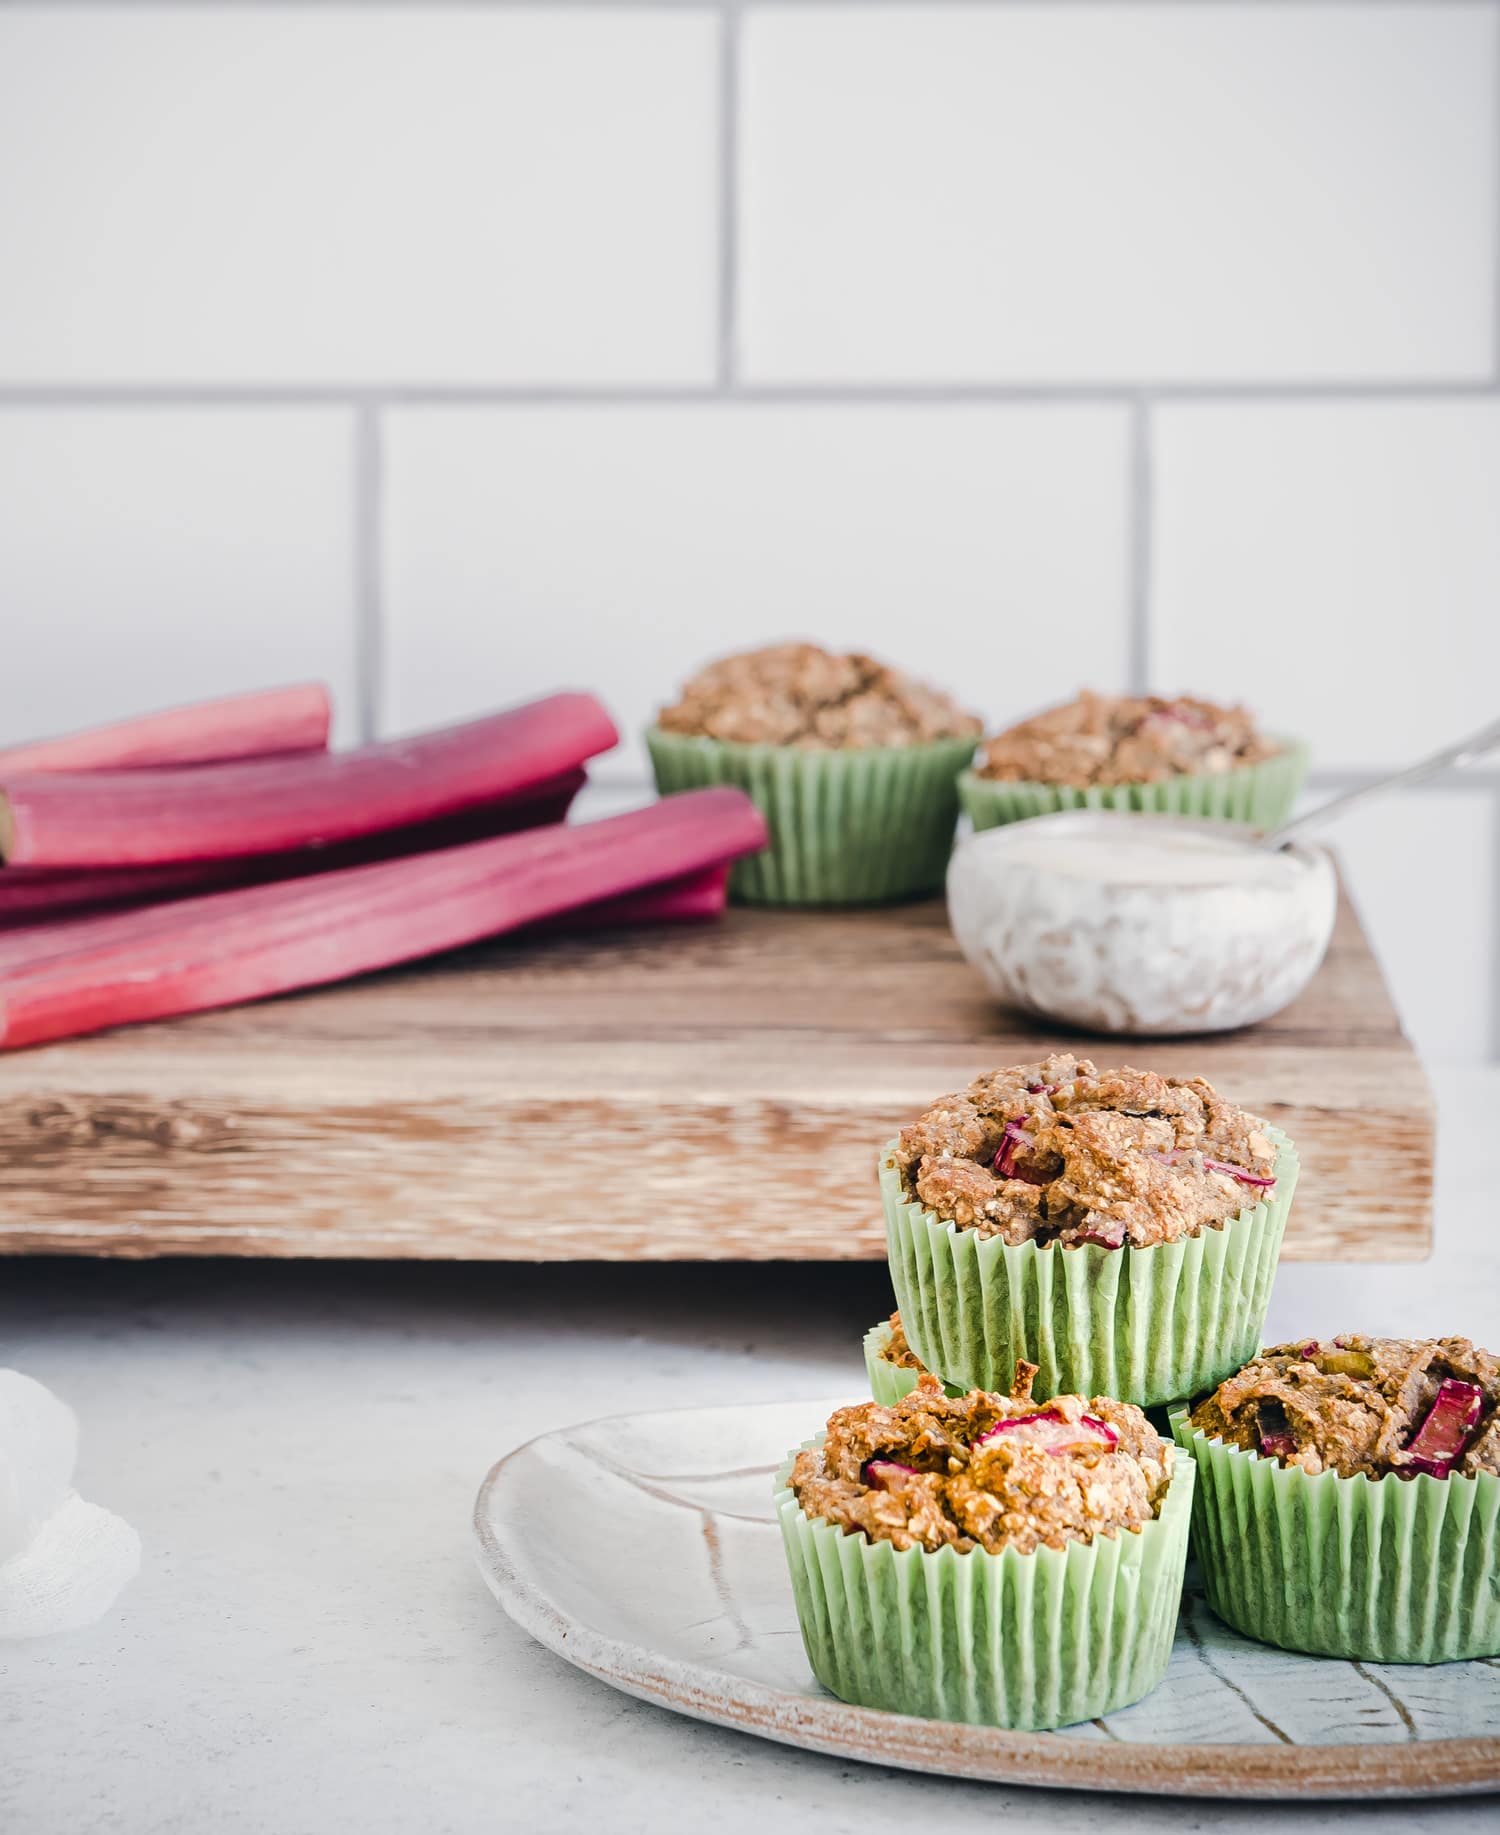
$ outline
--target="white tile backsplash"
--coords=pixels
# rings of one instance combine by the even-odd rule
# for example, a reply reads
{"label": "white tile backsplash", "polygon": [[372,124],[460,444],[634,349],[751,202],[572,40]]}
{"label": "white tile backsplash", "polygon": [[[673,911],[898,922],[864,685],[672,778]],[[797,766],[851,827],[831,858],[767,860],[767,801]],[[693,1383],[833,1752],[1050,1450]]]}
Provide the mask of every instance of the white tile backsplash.
{"label": "white tile backsplash", "polygon": [[711,377],[715,352],[716,25],[703,13],[436,6],[3,8],[0,22],[0,379],[12,381],[427,382],[693,382]]}
{"label": "white tile backsplash", "polygon": [[351,451],[349,416],[338,410],[157,411],[72,409],[64,411],[0,411],[0,625],[6,662],[0,672],[0,745],[209,696],[304,679],[325,680],[336,695],[341,737],[353,737],[355,632],[349,548]]}
{"label": "white tile backsplash", "polygon": [[1178,404],[1157,411],[1154,458],[1154,673],[1159,683],[1247,699],[1274,727],[1307,736],[1316,746],[1315,764],[1336,767],[1394,764],[1416,758],[1500,713],[1500,400],[1477,401]]}
{"label": "white tile backsplash", "polygon": [[[633,740],[619,769],[643,768],[633,737],[690,671],[722,651],[795,635],[872,651],[946,685],[990,717],[1008,718],[1073,688],[1080,668],[1105,688],[1124,684],[1127,535],[1127,416],[1113,407],[749,407],[723,406],[409,411],[392,416],[387,461],[387,718],[402,730],[573,681],[599,683]],[[1067,629],[1065,644],[1047,640],[1052,624]]]}
{"label": "white tile backsplash", "polygon": [[[387,0],[0,5],[0,740],[308,674],[330,679],[353,738],[358,684],[379,676],[387,731],[435,722],[574,682],[600,690],[631,737],[594,799],[642,794],[638,728],[702,659],[787,634],[868,647],[945,684],[997,723],[1087,685],[1120,688],[1144,666],[1157,684],[1250,700],[1271,724],[1309,735],[1325,770],[1388,766],[1500,712],[1499,0],[1001,0],[763,5],[754,0]],[[1495,944],[1500,759],[1481,789],[1414,792],[1340,829],[1350,875],[1414,1036],[1434,1056],[1500,1051]]]}
{"label": "white tile backsplash", "polygon": [[1467,379],[1489,375],[1493,355],[1495,14],[1487,6],[1428,5],[1009,5],[752,8],[745,29],[742,325],[746,374],[759,381]]}
{"label": "white tile backsplash", "polygon": [[1356,904],[1379,957],[1407,1031],[1424,1056],[1440,1061],[1482,1058],[1492,1047],[1492,1023],[1497,993],[1491,905],[1496,873],[1496,827],[1491,796],[1461,788],[1396,793],[1349,813],[1327,829],[1325,838],[1339,855]]}

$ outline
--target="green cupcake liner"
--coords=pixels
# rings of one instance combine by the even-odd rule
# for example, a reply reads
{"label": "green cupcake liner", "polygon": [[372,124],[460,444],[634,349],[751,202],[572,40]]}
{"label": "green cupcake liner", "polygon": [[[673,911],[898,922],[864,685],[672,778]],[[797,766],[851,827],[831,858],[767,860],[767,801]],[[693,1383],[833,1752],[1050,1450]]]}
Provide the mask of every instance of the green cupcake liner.
{"label": "green cupcake liner", "polygon": [[1172,1411],[1172,1435],[1199,1468],[1192,1536],[1208,1604],[1221,1620],[1248,1637],[1294,1651],[1377,1662],[1432,1663],[1500,1655],[1500,1477],[1399,1479],[1307,1473],[1194,1431],[1184,1405]]}
{"label": "green cupcake liner", "polygon": [[776,1504],[808,1661],[822,1685],[847,1702],[916,1716],[1018,1729],[1049,1729],[1105,1715],[1139,1700],[1160,1682],[1170,1654],[1182,1590],[1194,1476],[1192,1460],[1179,1458],[1158,1518],[1138,1530],[1032,1553],[905,1549],[850,1533],[805,1514],[786,1485],[791,1460],[777,1474]]}
{"label": "green cupcake liner", "polygon": [[746,790],[766,818],[772,838],[766,850],[735,863],[729,881],[732,896],[746,903],[798,905],[874,904],[932,893],[942,888],[958,815],[957,776],[973,757],[974,740],[947,741],[915,746],[816,751],[769,745],[742,745],[667,733],[653,727],[645,733],[658,789],[662,794],[726,783]]}
{"label": "green cupcake liner", "polygon": [[1260,828],[1276,827],[1290,817],[1308,768],[1309,749],[1300,742],[1283,740],[1281,752],[1263,762],[1216,773],[1182,775],[1157,782],[1081,788],[1034,782],[1009,782],[981,777],[971,769],[960,774],[958,787],[961,804],[976,831],[1074,808],[1154,812],[1234,821]]}
{"label": "green cupcake liner", "polygon": [[[863,1341],[864,1357],[873,1400],[883,1406],[891,1406],[915,1389],[921,1373],[914,1369],[886,1361],[883,1353],[890,1343],[891,1329],[888,1321],[882,1321],[867,1331]],[[955,1385],[944,1384],[947,1395],[956,1396],[965,1393]]]}
{"label": "green cupcake liner", "polygon": [[1276,1128],[1267,1130],[1277,1147],[1274,1194],[1199,1235],[1145,1248],[1007,1244],[944,1221],[906,1196],[888,1145],[879,1167],[890,1269],[908,1341],[919,1360],[947,1381],[1006,1394],[1020,1356],[1039,1366],[1034,1391],[1040,1400],[1060,1393],[1101,1394],[1147,1407],[1206,1392],[1256,1353],[1300,1164],[1292,1142]]}

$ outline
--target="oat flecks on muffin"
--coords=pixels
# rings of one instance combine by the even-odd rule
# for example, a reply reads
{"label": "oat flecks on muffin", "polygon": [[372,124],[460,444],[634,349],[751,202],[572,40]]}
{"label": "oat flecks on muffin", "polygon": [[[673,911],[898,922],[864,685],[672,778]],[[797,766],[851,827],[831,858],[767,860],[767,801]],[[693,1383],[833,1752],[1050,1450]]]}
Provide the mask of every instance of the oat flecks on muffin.
{"label": "oat flecks on muffin", "polygon": [[889,1317],[889,1339],[879,1355],[882,1361],[895,1367],[924,1372],[924,1368],[907,1340],[900,1312],[896,1309]]}
{"label": "oat flecks on muffin", "polygon": [[1274,757],[1282,748],[1258,732],[1249,711],[1190,697],[1105,696],[1086,691],[1072,701],[1039,714],[986,741],[974,768],[978,776],[1007,781],[1036,782],[1078,788],[1158,781],[1185,774],[1216,774]]}
{"label": "oat flecks on muffin", "polygon": [[1191,1425],[1204,1434],[1315,1474],[1327,1470],[1347,1477],[1500,1474],[1500,1360],[1463,1338],[1408,1340],[1349,1334],[1325,1341],[1308,1341],[1269,1348],[1223,1383],[1191,1412]]}
{"label": "oat flecks on muffin", "polygon": [[659,713],[658,725],[663,731],[738,743],[766,743],[812,749],[851,749],[901,747],[979,735],[982,723],[950,698],[863,654],[834,654],[808,643],[786,643],[724,658],[704,668],[688,681],[679,700]]}
{"label": "oat flecks on muffin", "polygon": [[1029,1398],[1035,1366],[1019,1362],[1010,1397],[979,1391],[949,1399],[934,1376],[924,1375],[919,1387],[890,1408],[870,1402],[839,1410],[829,1419],[824,1446],[799,1453],[789,1482],[803,1511],[853,1533],[905,1547],[1032,1551],[1142,1527],[1157,1515],[1170,1479],[1173,1454],[1137,1407],[1107,1398],[1057,1397],[1039,1405]]}
{"label": "oat flecks on muffin", "polygon": [[1131,1068],[1100,1071],[1091,1061],[1057,1053],[1041,1063],[1004,1068],[978,1078],[962,1093],[941,1098],[901,1135],[893,1157],[908,1195],[943,1220],[1014,1245],[1026,1242],[1144,1247],[1177,1240],[1223,1223],[1274,1191],[1275,1147],[1261,1120],[1223,1100],[1204,1079],[1178,1080]]}

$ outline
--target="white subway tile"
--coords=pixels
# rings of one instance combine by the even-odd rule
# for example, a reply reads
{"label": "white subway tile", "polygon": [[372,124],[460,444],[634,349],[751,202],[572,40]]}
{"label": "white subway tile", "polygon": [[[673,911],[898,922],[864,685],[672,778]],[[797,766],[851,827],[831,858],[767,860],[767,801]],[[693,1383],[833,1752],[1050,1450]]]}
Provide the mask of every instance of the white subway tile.
{"label": "white subway tile", "polygon": [[68,411],[0,411],[0,625],[5,647],[0,679],[0,745],[209,696],[306,679],[323,679],[335,693],[343,736],[353,734],[354,616],[351,592],[351,435],[347,416],[331,411]]}
{"label": "white subway tile", "polygon": [[1161,684],[1245,699],[1272,725],[1310,738],[1324,766],[1369,766],[1409,761],[1495,716],[1500,705],[1500,401],[1175,405],[1158,411],[1155,432],[1155,678]]}
{"label": "white subway tile", "polygon": [[[1483,1059],[1494,1047],[1491,1029],[1496,994],[1495,825],[1492,796],[1476,790],[1420,789],[1393,794],[1348,813],[1326,831],[1387,978],[1406,1029],[1424,1056],[1438,1061]],[[1322,800],[1327,792],[1313,790],[1304,799],[1304,807]]]}
{"label": "white subway tile", "polygon": [[744,358],[756,380],[1003,380],[1465,378],[1488,374],[1494,348],[1494,9],[1432,0],[1421,5],[1102,5],[769,9],[750,13],[745,24],[742,219]]}
{"label": "white subway tile", "polygon": [[695,381],[711,375],[714,342],[715,22],[704,15],[571,9],[145,7],[0,10],[0,379],[27,381]]}
{"label": "white subway tile", "polygon": [[630,738],[614,769],[645,769],[635,736],[689,672],[715,655],[793,635],[874,652],[952,690],[989,718],[1010,719],[1087,681],[1119,688],[1125,669],[1127,427],[1123,410],[1098,408],[688,406],[632,409],[542,408],[396,412],[388,437],[388,723],[401,730],[571,684],[598,688]]}

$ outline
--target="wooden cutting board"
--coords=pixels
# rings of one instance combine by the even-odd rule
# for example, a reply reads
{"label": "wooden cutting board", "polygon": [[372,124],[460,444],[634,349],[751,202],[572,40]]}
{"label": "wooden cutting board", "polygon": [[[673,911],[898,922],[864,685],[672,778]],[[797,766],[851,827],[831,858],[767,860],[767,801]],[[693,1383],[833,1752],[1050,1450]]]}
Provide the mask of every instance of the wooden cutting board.
{"label": "wooden cutting board", "polygon": [[708,927],[504,942],[361,983],[0,1058],[0,1252],[525,1259],[876,1259],[885,1253],[874,1169],[879,1148],[913,1112],[982,1071],[1066,1044],[1106,1063],[1128,1061],[1208,1079],[1294,1136],[1305,1162],[1284,1248],[1289,1259],[1418,1260],[1429,1251],[1434,1122],[1430,1094],[1355,915],[1346,902],[1325,966],[1303,999],[1257,1029],[1207,1040],[1125,1044],[1069,1037],[996,1008],[955,950],[940,902],[881,911],[825,914],[738,910]]}

